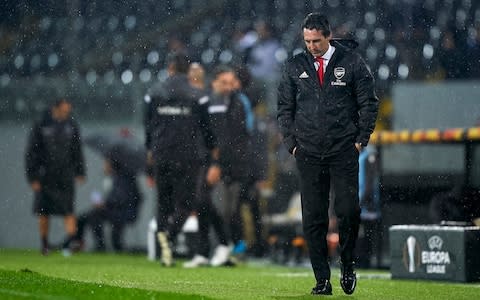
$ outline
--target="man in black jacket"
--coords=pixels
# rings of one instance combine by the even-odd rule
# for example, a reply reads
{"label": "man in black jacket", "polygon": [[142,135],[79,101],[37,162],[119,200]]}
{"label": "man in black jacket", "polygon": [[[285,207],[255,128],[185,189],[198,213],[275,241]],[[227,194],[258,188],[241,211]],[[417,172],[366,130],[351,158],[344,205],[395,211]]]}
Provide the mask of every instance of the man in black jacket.
{"label": "man in black jacket", "polygon": [[29,138],[25,156],[27,178],[35,195],[34,204],[34,213],[39,216],[39,228],[42,245],[42,254],[47,256],[49,249],[48,241],[49,221],[49,215],[60,215],[64,216],[65,229],[68,236],[63,245],[63,254],[67,256],[70,254],[69,247],[70,242],[76,233],[76,222],[74,214],[74,204],[75,180],[83,183],[85,175],[84,159],[81,147],[79,127],[71,116],[72,105],[66,100],[61,98],[46,113],[43,119],[34,125]]}
{"label": "man in black jacket", "polygon": [[93,208],[82,214],[78,218],[78,230],[75,238],[80,249],[83,248],[84,241],[83,241],[86,225],[91,226],[96,244],[95,251],[106,251],[103,225],[105,220],[111,224],[111,238],[113,249],[117,252],[124,251],[123,240],[123,236],[124,230],[127,224],[132,223],[136,220],[141,203],[143,199],[137,182],[137,173],[124,166],[116,153],[119,153],[117,149],[113,148],[104,163],[104,171],[106,175],[111,177],[112,182],[111,187],[106,194],[104,199],[97,200],[94,204]]}
{"label": "man in black jacket", "polygon": [[279,86],[277,119],[285,143],[289,152],[295,156],[300,177],[302,200],[303,229],[308,245],[312,266],[317,282],[311,294],[332,294],[326,237],[328,226],[328,213],[330,181],[332,182],[336,197],[335,202],[335,211],[339,224],[342,271],[340,283],[345,293],[352,294],[356,285],[353,255],[360,222],[360,211],[358,195],[358,156],[362,148],[366,146],[373,131],[378,110],[378,100],[375,93],[373,76],[362,58],[356,53],[331,40],[331,32],[328,20],[325,16],[315,13],[306,16],[302,26],[304,40],[307,50],[288,60]]}
{"label": "man in black jacket", "polygon": [[[238,206],[240,199],[246,192],[251,163],[249,126],[253,126],[253,124],[248,125],[247,116],[251,111],[249,100],[240,98],[241,94],[233,93],[236,76],[234,70],[227,66],[218,66],[214,71],[214,77],[212,83],[212,92],[204,100],[208,108],[209,119],[214,133],[217,138],[220,155],[218,162],[221,169],[223,185],[222,203],[224,223],[219,217],[218,213],[212,202],[211,193],[212,184],[204,184],[202,189],[201,198],[197,209],[199,220],[199,239],[203,242],[191,262],[186,263],[184,267],[194,267],[207,264],[207,259],[209,252],[208,236],[210,224],[214,226],[219,239],[219,243],[210,262],[210,266],[219,266],[225,264],[228,260],[230,252],[228,245],[227,235],[236,243],[240,241],[242,237],[241,222],[239,222]],[[221,227],[225,222],[227,226],[227,233]]]}
{"label": "man in black jacket", "polygon": [[[169,76],[165,82],[159,82],[150,89],[144,98],[147,104],[145,122],[147,159],[149,165],[153,167],[158,197],[158,209],[157,222],[158,232],[157,236],[160,246],[162,263],[166,266],[172,266],[172,254],[169,242],[175,238],[191,211],[193,202],[196,197],[195,188],[201,165],[197,137],[201,133],[206,146],[212,153],[213,158],[218,159],[218,151],[215,147],[216,141],[210,129],[206,102],[207,98],[202,96],[201,92],[190,85],[186,74],[189,67],[188,57],[180,53],[174,53],[167,58]],[[208,180],[213,181],[218,180],[220,175],[219,168],[212,167],[207,174]]]}

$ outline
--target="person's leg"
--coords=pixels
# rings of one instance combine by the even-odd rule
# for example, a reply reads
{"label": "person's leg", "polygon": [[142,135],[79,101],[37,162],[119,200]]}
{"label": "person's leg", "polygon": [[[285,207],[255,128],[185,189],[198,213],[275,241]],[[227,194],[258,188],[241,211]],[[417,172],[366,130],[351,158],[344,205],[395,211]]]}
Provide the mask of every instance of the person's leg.
{"label": "person's leg", "polygon": [[111,234],[113,249],[118,252],[121,252],[123,249],[123,233],[125,226],[125,224],[121,222],[113,222],[112,225],[112,230]]}
{"label": "person's leg", "polygon": [[155,178],[157,190],[157,227],[159,232],[163,232],[167,230],[168,224],[168,219],[173,210],[172,199],[172,178],[171,180],[172,173],[169,166],[166,164],[162,164],[157,166],[156,167]]}
{"label": "person's leg", "polygon": [[262,222],[259,203],[260,197],[257,189],[255,183],[249,184],[248,202],[252,216],[254,225],[255,235],[255,243],[253,247],[253,252],[255,256],[263,256],[264,252],[264,244],[262,234]]}
{"label": "person's leg", "polygon": [[69,214],[64,216],[64,225],[67,236],[64,241],[62,245],[63,250],[64,249],[68,249],[72,240],[75,238],[77,231],[77,225],[75,216],[73,214]]}
{"label": "person's leg", "polygon": [[175,166],[170,164],[170,162],[162,162],[156,166],[155,175],[157,190],[157,240],[160,247],[160,259],[162,264],[168,267],[173,265],[173,253],[171,247],[171,236],[168,231],[169,227],[169,219],[172,215],[174,211],[174,194],[173,196],[174,187],[173,183],[175,182],[173,177],[175,174]]}
{"label": "person's leg", "polygon": [[200,193],[196,207],[197,211],[199,225],[199,229],[197,237],[196,254],[200,255],[204,257],[209,257],[210,249],[209,232],[210,226],[212,219],[211,220],[212,205],[210,197],[211,189],[205,182],[200,190]]}
{"label": "person's leg", "polygon": [[105,251],[106,249],[105,243],[104,228],[103,228],[106,217],[107,212],[105,207],[99,207],[91,210],[88,214],[87,218],[92,230],[95,242],[95,250],[101,252]]}
{"label": "person's leg", "polygon": [[314,163],[305,157],[297,156],[297,166],[299,171],[302,209],[303,230],[308,247],[312,266],[316,279],[318,283],[323,282],[330,279],[331,274],[328,259],[328,250],[326,238],[328,230],[329,219],[328,215],[330,183],[330,176],[327,164]]}
{"label": "person's leg", "polygon": [[41,251],[43,255],[48,255],[49,249],[48,239],[49,225],[49,216],[45,215],[40,215],[38,219],[39,228],[39,232],[42,246],[41,247]]}
{"label": "person's leg", "polygon": [[192,162],[178,167],[173,173],[171,177],[172,180],[173,196],[175,208],[172,215],[173,222],[168,225],[168,230],[171,240],[174,240],[182,228],[187,218],[192,212],[194,203],[197,199],[197,185],[198,173],[200,169],[198,164]]}
{"label": "person's leg", "polygon": [[223,200],[225,207],[224,216],[226,225],[228,223],[228,231],[231,238],[234,244],[236,244],[242,239],[241,220],[239,209],[240,209],[239,200],[240,202],[240,195],[242,191],[242,186],[239,181],[235,181],[225,185],[225,195]]}
{"label": "person's leg", "polygon": [[88,214],[86,213],[82,213],[77,219],[77,231],[75,237],[75,238],[77,241],[81,241],[84,239],[85,227],[87,226],[88,218]]}

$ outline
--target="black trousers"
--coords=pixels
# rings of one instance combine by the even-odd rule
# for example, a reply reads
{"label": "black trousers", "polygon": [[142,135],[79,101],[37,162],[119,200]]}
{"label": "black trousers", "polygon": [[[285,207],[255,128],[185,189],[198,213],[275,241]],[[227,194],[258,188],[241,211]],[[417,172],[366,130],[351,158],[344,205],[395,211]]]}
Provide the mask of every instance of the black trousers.
{"label": "black trousers", "polygon": [[86,225],[91,226],[95,241],[95,249],[99,251],[105,250],[105,243],[103,223],[106,221],[110,222],[112,227],[111,233],[112,245],[115,251],[123,251],[123,234],[126,222],[114,217],[110,211],[105,207],[98,207],[100,208],[95,208],[79,216],[77,220],[77,230],[76,239],[83,240]]}
{"label": "black trousers", "polygon": [[340,240],[340,255],[343,264],[350,264],[354,262],[354,250],[360,223],[360,211],[358,193],[358,152],[352,142],[352,146],[337,155],[321,159],[308,156],[300,150],[296,155],[297,166],[299,171],[302,208],[303,229],[308,246],[312,267],[317,281],[324,279],[330,279],[330,269],[328,259],[328,251],[326,237],[328,231],[329,215],[328,217],[330,184],[332,182],[335,195],[334,211],[337,216]]}
{"label": "black trousers", "polygon": [[200,168],[200,164],[195,161],[187,161],[183,162],[177,161],[166,160],[157,164],[155,168],[155,177],[157,189],[157,203],[158,207],[157,214],[157,221],[158,231],[168,231],[170,240],[174,240],[184,224],[186,219],[192,211],[193,204],[197,199],[196,188],[197,180]]}
{"label": "black trousers", "polygon": [[238,220],[241,237],[243,237],[243,229],[246,227],[241,224],[242,217],[240,213],[241,211],[241,205],[244,204],[248,205],[253,219],[254,230],[255,238],[255,242],[258,247],[262,242],[262,223],[260,210],[259,203],[260,197],[259,192],[256,186],[255,187],[256,182],[253,178],[249,178],[243,185],[243,186],[240,190],[240,194],[239,205],[237,209],[237,215],[235,219]]}
{"label": "black trousers", "polygon": [[211,195],[212,191],[212,187],[207,184],[205,180],[206,172],[207,168],[203,168],[204,170],[200,172],[199,185],[199,201],[196,208],[198,214],[199,230],[197,238],[197,248],[196,246],[197,253],[205,257],[209,257],[210,249],[210,237],[209,239],[210,226],[212,226],[216,234],[220,244],[227,245],[228,243],[227,235],[225,229],[225,224],[222,217],[214,204],[213,204]]}

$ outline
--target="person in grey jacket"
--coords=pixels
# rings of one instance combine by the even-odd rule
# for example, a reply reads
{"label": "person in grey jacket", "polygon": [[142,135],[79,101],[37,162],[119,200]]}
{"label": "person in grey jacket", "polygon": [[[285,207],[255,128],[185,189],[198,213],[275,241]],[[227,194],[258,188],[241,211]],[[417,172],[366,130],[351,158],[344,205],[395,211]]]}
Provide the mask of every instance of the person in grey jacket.
{"label": "person in grey jacket", "polygon": [[340,283],[345,293],[352,294],[356,285],[353,255],[360,222],[360,211],[358,193],[358,161],[359,153],[367,144],[375,125],[378,109],[378,99],[375,92],[373,76],[361,56],[341,43],[332,39],[330,26],[327,17],[317,13],[310,13],[304,20],[302,27],[306,51],[291,58],[286,63],[278,90],[278,108],[277,119],[284,142],[289,152],[295,156],[299,172],[302,203],[303,230],[308,244],[311,262],[317,283],[311,294],[332,294],[326,237],[328,229],[328,213],[330,182],[332,182],[335,194],[335,211],[339,224],[342,272]]}

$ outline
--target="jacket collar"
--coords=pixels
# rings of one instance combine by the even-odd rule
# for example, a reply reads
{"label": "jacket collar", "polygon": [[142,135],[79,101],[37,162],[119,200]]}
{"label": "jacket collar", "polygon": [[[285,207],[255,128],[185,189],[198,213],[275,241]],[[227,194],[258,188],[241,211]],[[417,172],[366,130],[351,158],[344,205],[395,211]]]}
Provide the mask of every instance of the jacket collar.
{"label": "jacket collar", "polygon": [[319,82],[317,72],[314,67],[315,59],[313,55],[309,51],[305,49],[304,53],[307,60],[307,64],[308,66],[306,70],[309,76],[311,84],[317,87],[324,88],[328,84],[330,84],[331,78],[333,75],[333,69],[336,63],[340,58],[344,56],[345,50],[340,47],[335,47],[335,50],[331,56],[324,75],[324,84],[321,86]]}

